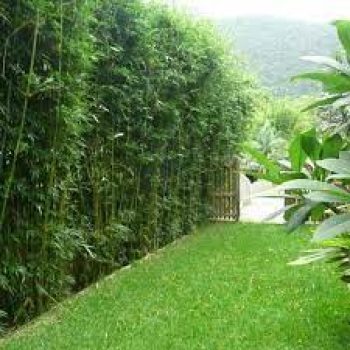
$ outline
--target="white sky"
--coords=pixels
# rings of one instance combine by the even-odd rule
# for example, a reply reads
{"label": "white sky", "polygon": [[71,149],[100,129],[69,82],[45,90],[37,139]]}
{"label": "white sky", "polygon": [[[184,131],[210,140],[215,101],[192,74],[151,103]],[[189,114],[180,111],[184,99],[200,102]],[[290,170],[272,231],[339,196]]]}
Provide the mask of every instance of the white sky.
{"label": "white sky", "polygon": [[207,17],[214,18],[236,17],[243,16],[270,16],[320,22],[329,22],[335,19],[342,19],[346,18],[350,19],[350,0],[166,0],[167,2],[172,3],[178,6],[187,8]]}

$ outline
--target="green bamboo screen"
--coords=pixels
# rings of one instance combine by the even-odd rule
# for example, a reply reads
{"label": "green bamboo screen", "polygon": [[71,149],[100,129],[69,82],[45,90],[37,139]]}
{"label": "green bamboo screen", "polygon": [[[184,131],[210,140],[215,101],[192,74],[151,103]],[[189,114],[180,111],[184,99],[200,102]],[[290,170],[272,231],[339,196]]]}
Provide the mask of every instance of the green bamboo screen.
{"label": "green bamboo screen", "polygon": [[226,159],[236,153],[254,109],[253,86],[226,45],[211,26],[175,13],[157,5],[147,5],[135,0],[92,1],[88,0],[1,0],[0,5],[0,242],[0,309],[8,313],[5,322],[10,325],[26,321],[46,309],[49,305],[152,250],[156,249],[191,231],[196,224],[211,218],[213,213],[211,172],[225,171]]}

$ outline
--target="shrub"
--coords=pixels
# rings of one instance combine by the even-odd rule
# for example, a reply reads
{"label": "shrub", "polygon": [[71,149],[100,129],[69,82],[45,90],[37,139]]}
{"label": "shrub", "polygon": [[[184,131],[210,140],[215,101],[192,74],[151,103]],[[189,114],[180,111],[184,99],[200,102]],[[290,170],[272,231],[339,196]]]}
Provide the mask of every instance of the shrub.
{"label": "shrub", "polygon": [[1,185],[0,198],[0,240],[2,252],[0,263],[0,310],[6,311],[9,323],[25,321],[72,291],[80,289],[116,268],[191,231],[196,224],[210,216],[211,174],[236,152],[239,143],[243,139],[254,109],[253,83],[241,70],[238,63],[210,25],[174,13],[162,6],[146,4],[138,0],[86,1],[17,0],[15,7],[12,1],[3,1],[0,10],[2,73],[0,79],[1,146],[0,169]]}
{"label": "shrub", "polygon": [[5,309],[12,320],[20,322],[44,309],[48,303],[67,292],[72,281],[69,274],[71,258],[75,253],[79,240],[69,230],[74,227],[74,209],[71,199],[75,191],[77,167],[80,162],[82,147],[82,134],[87,122],[84,97],[85,89],[85,76],[89,70],[90,40],[88,36],[88,7],[84,1],[70,2],[34,1],[2,1],[3,15],[0,19],[1,53],[2,70],[0,80],[1,145],[0,174],[1,183],[0,200],[0,243],[2,252],[0,262],[0,309]]}
{"label": "shrub", "polygon": [[316,126],[316,118],[315,113],[308,111],[301,111],[302,106],[306,103],[305,99],[292,100],[288,99],[277,98],[267,95],[261,95],[259,99],[259,107],[255,114],[250,134],[250,146],[261,151],[270,158],[277,160],[284,158],[287,154],[287,146],[293,138],[296,133],[300,133]]}
{"label": "shrub", "polygon": [[[83,161],[81,189],[85,203],[81,210],[91,229],[87,242],[105,240],[106,230],[117,225],[125,225],[130,231],[129,239],[121,245],[125,251],[123,264],[169,242],[179,235],[189,233],[197,222],[208,217],[209,191],[209,172],[221,167],[226,158],[233,155],[244,133],[253,108],[253,100],[249,94],[252,87],[252,82],[238,70],[236,62],[228,53],[228,49],[210,26],[170,12],[164,7],[149,5],[147,12],[142,4],[136,1],[111,1],[103,3],[96,13],[97,20],[94,28],[97,57],[90,85],[91,109],[94,119],[86,136],[86,150]],[[86,255],[88,261],[82,265],[89,269],[97,262]],[[89,274],[91,279],[99,278],[99,266],[94,274]],[[124,213],[132,214],[127,222],[123,221]],[[106,273],[104,265],[102,274]]]}
{"label": "shrub", "polygon": [[[321,248],[313,251],[309,251],[306,255],[294,262],[294,265],[305,264],[323,259],[338,263],[342,273],[342,278],[345,282],[350,283],[350,266],[349,262],[350,248],[350,241],[349,236],[350,230],[349,203],[350,199],[349,188],[350,171],[349,162],[350,156],[348,143],[337,154],[331,155],[326,159],[317,161],[317,166],[322,169],[324,176],[317,181],[313,180],[299,181],[287,181],[282,188],[300,191],[302,209],[306,213],[300,222],[304,222],[310,214],[306,207],[312,205],[322,205],[329,209],[326,218],[317,228],[313,236],[314,241],[321,243]],[[323,65],[326,69],[299,75],[294,79],[308,79],[322,83],[323,89],[327,95],[320,100],[312,104],[309,108],[325,107],[331,107],[346,119],[349,110],[350,78],[349,70],[350,58],[350,44],[349,40],[350,26],[350,21],[341,20],[334,22],[342,48],[341,52],[335,59],[326,57],[306,57],[307,60]],[[335,132],[341,132],[349,125],[348,121],[342,120]],[[349,137],[345,132],[346,141]]]}

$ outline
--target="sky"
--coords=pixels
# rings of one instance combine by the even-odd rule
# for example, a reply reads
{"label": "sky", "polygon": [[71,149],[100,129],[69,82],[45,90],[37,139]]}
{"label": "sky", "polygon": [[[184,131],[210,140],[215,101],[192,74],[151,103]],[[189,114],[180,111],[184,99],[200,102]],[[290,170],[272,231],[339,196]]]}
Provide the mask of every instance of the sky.
{"label": "sky", "polygon": [[165,0],[171,4],[173,3],[177,6],[187,8],[201,15],[211,18],[217,18],[251,16],[269,16],[318,22],[330,22],[335,19],[350,19],[350,0]]}

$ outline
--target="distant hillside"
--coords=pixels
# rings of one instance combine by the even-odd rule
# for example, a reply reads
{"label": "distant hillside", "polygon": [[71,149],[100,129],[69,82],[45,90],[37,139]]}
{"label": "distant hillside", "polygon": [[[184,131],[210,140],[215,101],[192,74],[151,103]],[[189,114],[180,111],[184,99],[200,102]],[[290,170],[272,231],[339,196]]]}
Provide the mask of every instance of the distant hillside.
{"label": "distant hillside", "polygon": [[227,19],[219,21],[219,26],[228,37],[232,38],[236,49],[243,54],[246,58],[250,67],[261,79],[262,84],[269,88],[277,95],[284,95],[299,96],[303,94],[311,94],[319,91],[314,85],[290,83],[290,77],[301,72],[308,70],[313,69],[314,65],[300,60],[300,56],[311,55],[334,55],[338,47],[335,30],[331,25],[314,23],[310,23],[262,17],[253,17],[251,18]]}

